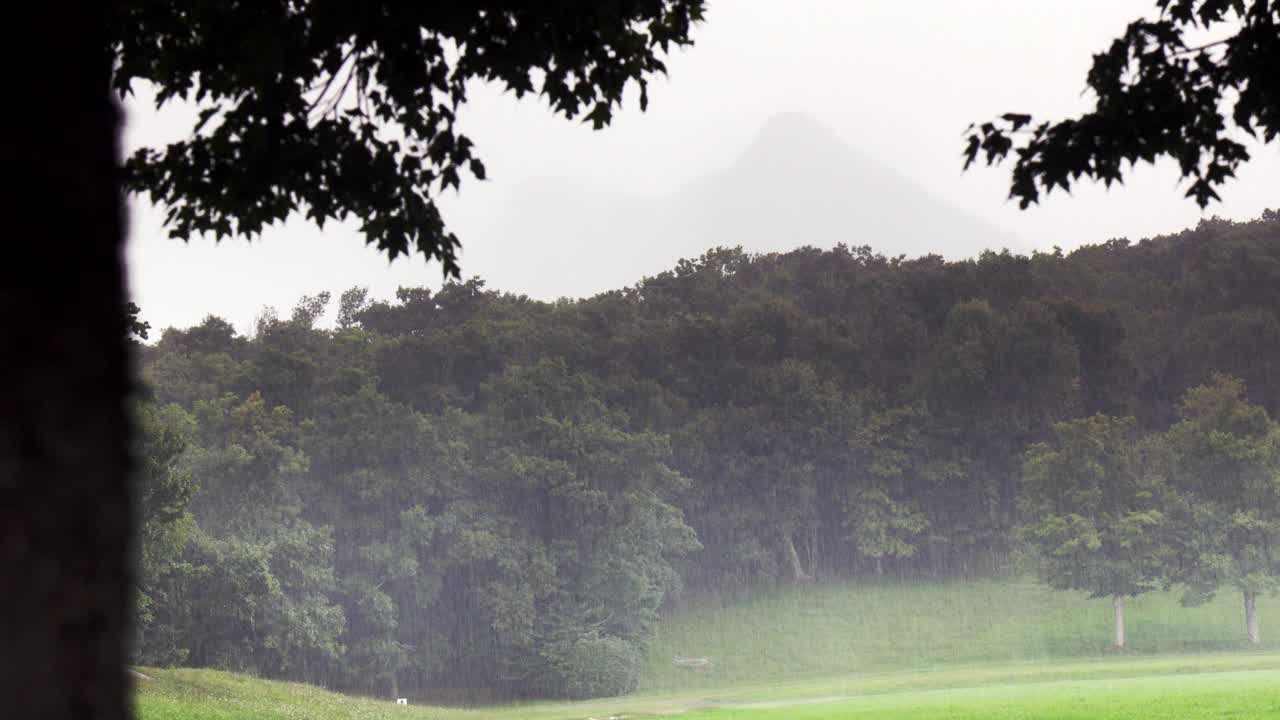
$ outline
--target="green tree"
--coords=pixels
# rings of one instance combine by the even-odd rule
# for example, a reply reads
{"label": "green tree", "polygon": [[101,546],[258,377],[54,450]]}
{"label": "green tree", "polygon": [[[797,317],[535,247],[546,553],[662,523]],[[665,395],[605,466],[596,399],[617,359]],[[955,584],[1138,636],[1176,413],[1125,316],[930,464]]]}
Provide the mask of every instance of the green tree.
{"label": "green tree", "polygon": [[[670,467],[671,447],[665,438],[652,433],[626,431],[624,421],[595,398],[590,377],[568,373],[562,362],[545,361],[533,366],[512,368],[484,388],[493,429],[506,439],[507,448],[480,457],[488,487],[479,488],[498,502],[514,531],[509,534],[513,547],[494,558],[502,575],[530,575],[506,584],[510,590],[489,586],[477,602],[498,624],[527,623],[528,631],[503,638],[496,661],[510,677],[521,678],[522,693],[578,696],[627,693],[637,686],[640,654],[647,646],[662,602],[681,586],[674,562],[699,546],[681,511],[669,502],[688,481]],[[593,678],[593,664],[617,670]],[[520,563],[533,550],[538,561]]]}
{"label": "green tree", "polygon": [[[307,422],[302,442],[310,461],[301,489],[306,498],[304,513],[311,521],[333,527],[337,584],[335,596],[345,610],[347,622],[342,640],[345,650],[332,681],[340,687],[385,692],[419,692],[449,658],[439,629],[419,618],[438,603],[443,574],[449,566],[438,538],[439,516],[449,478],[464,486],[468,469],[449,455],[448,442],[466,443],[464,438],[444,437],[432,421],[379,393],[365,377],[348,366],[337,384],[328,387],[315,403],[317,411]],[[341,331],[333,336],[335,345],[342,337]]]}
{"label": "green tree", "polygon": [[193,519],[189,507],[195,488],[189,469],[183,465],[182,458],[195,432],[196,420],[177,405],[157,406],[149,402],[136,402],[134,408],[138,447],[134,484],[139,526],[137,546],[138,587],[135,597],[134,632],[134,654],[164,664],[185,660],[185,652],[165,638],[171,637],[170,627],[157,622],[156,610],[170,602],[162,578],[180,571],[182,556],[193,528]]}
{"label": "green tree", "polygon": [[1040,577],[1054,588],[1087,591],[1091,597],[1111,597],[1115,615],[1115,647],[1125,647],[1124,599],[1155,588],[1167,572],[1164,532],[1167,521],[1161,506],[1164,493],[1162,476],[1146,470],[1135,420],[1098,415],[1055,425],[1052,440],[1031,446],[1026,453],[1020,511],[1024,519],[1018,534],[1033,552]]}
{"label": "green tree", "polygon": [[369,306],[368,289],[363,287],[352,287],[342,293],[339,299],[339,307],[336,322],[338,328],[344,330],[356,327],[360,323],[358,316]]}
{"label": "green tree", "polygon": [[300,480],[308,470],[309,458],[298,447],[298,431],[291,411],[282,405],[270,406],[260,394],[255,393],[243,400],[229,394],[213,400],[196,402],[193,412],[198,422],[197,442],[187,456],[197,489],[191,504],[200,525],[216,536],[235,534],[257,539],[269,536],[276,525],[300,516],[303,505]]}
{"label": "green tree", "polygon": [[177,571],[161,576],[157,581],[166,591],[166,603],[157,608],[157,637],[182,654],[181,661],[190,665],[253,672],[276,677],[289,673],[300,679],[316,681],[310,666],[336,659],[341,649],[339,643],[344,624],[343,610],[327,599],[333,588],[332,543],[329,531],[297,521],[275,527],[270,537],[255,540],[233,535],[218,539],[196,526]]}
{"label": "green tree", "polygon": [[230,324],[220,318],[209,316],[200,324],[185,330],[166,329],[154,347],[141,349],[144,356],[148,356],[141,370],[143,382],[158,404],[174,403],[190,409],[197,400],[210,400],[228,392],[239,393],[250,390],[245,384],[248,375],[254,374],[253,369],[244,359],[248,340],[238,336]]}
{"label": "green tree", "polygon": [[191,414],[174,405],[139,412],[141,426],[145,431],[141,504],[143,524],[138,658],[151,663],[190,663],[315,679],[317,666],[338,659],[345,616],[330,596],[336,591],[332,531],[303,519],[302,482],[309,460],[296,446],[296,433],[290,412],[283,407],[270,408],[257,393],[242,402],[229,393],[216,400],[196,402]]}
{"label": "green tree", "polygon": [[845,523],[848,527],[857,553],[873,560],[877,576],[883,573],[884,561],[916,556],[924,542],[930,521],[920,506],[929,501],[930,489],[922,485],[934,469],[920,445],[922,439],[917,426],[920,419],[918,408],[905,407],[876,413],[864,421],[856,432],[857,461],[850,466],[850,475],[842,485],[840,494],[846,513]]}
{"label": "green tree", "polygon": [[1176,454],[1174,478],[1180,496],[1178,524],[1184,529],[1179,539],[1183,563],[1175,578],[1188,586],[1187,602],[1209,599],[1221,584],[1233,586],[1243,594],[1247,638],[1252,644],[1261,642],[1256,603],[1258,595],[1280,589],[1280,560],[1274,550],[1280,543],[1280,429],[1263,408],[1247,403],[1243,382],[1227,375],[1215,375],[1210,383],[1187,390],[1178,408],[1182,420],[1168,432]]}
{"label": "green tree", "polygon": [[[985,300],[969,300],[955,304],[947,313],[933,345],[933,365],[923,375],[930,410],[952,431],[952,441],[966,449],[969,472],[992,485],[987,492],[994,496],[998,532],[1006,536],[1014,521],[1021,453],[1030,444],[1047,437],[1054,423],[1074,417],[1078,412],[1080,364],[1079,349],[1052,309],[1042,302],[1012,296],[1004,309]],[[1004,263],[997,255],[991,259]]]}

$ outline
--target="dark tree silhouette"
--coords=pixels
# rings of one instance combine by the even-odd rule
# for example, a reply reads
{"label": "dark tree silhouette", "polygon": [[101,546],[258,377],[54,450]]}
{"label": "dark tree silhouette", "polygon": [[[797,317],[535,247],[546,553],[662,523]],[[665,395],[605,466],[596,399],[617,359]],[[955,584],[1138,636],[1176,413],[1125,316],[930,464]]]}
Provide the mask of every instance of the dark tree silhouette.
{"label": "dark tree silhouette", "polygon": [[11,90],[24,99],[22,110],[8,113],[14,128],[9,153],[21,181],[11,186],[10,237],[0,269],[0,371],[6,382],[5,399],[0,404],[0,676],[0,716],[16,718],[93,718],[123,720],[126,716],[123,636],[127,625],[131,572],[128,558],[131,518],[127,479],[125,306],[120,253],[123,237],[115,139],[119,114],[108,91],[109,67],[104,52],[104,16],[90,4],[29,3],[18,7],[15,26],[39,41],[40,72],[14,72]]}
{"label": "dark tree silhouette", "polygon": [[299,210],[318,223],[353,215],[361,220],[366,240],[392,256],[415,251],[441,262],[446,273],[457,276],[457,238],[446,229],[432,193],[459,186],[465,173],[483,180],[486,170],[455,118],[473,80],[493,81],[520,96],[531,93],[543,96],[554,112],[569,118],[584,117],[598,129],[609,123],[628,86],[636,86],[641,109],[647,105],[647,77],[666,71],[661,57],[673,46],[688,45],[691,26],[702,18],[704,0],[574,0],[554,2],[380,3],[292,2],[212,3],[138,0],[124,3],[111,22],[111,51],[118,64],[112,85],[125,94],[136,79],[156,84],[158,105],[177,99],[195,101],[203,109],[190,137],[164,149],[140,149],[126,163],[128,189],[168,205],[170,234],[184,239],[194,234],[251,235]]}
{"label": "dark tree silhouette", "polygon": [[[988,164],[996,164],[1015,152],[1010,194],[1024,209],[1055,188],[1066,190],[1083,176],[1106,183],[1122,182],[1126,167],[1168,156],[1177,162],[1184,179],[1191,181],[1186,193],[1202,207],[1219,197],[1215,188],[1226,182],[1250,155],[1239,139],[1244,133],[1271,143],[1280,133],[1280,4],[1267,0],[1157,0],[1158,19],[1133,21],[1105,52],[1096,55],[1086,83],[1096,97],[1095,109],[1077,118],[1033,125],[1031,115],[1013,112],[971,129],[965,153],[967,168],[983,156]],[[1198,44],[1188,36],[1210,38]]]}

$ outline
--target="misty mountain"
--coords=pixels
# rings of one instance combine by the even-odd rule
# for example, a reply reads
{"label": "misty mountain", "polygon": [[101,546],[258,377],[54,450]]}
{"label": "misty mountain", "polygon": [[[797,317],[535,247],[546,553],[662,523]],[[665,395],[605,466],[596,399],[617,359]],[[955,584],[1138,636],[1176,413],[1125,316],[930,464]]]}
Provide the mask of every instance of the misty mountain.
{"label": "misty mountain", "polygon": [[[1027,250],[1015,236],[935,198],[912,181],[853,148],[820,123],[800,113],[787,113],[770,119],[731,166],[692,181],[662,196],[646,197],[563,177],[533,180],[518,184],[504,201],[504,210],[468,232],[468,247],[504,260],[486,263],[490,286],[524,289],[535,276],[539,286],[555,289],[549,293],[530,292],[536,296],[584,296],[633,284],[640,279],[669,269],[681,258],[695,257],[715,246],[741,246],[751,252],[783,251],[800,246],[867,245],[888,256],[939,254],[951,260],[974,256],[986,249]],[[591,275],[581,275],[574,268],[593,267]]]}

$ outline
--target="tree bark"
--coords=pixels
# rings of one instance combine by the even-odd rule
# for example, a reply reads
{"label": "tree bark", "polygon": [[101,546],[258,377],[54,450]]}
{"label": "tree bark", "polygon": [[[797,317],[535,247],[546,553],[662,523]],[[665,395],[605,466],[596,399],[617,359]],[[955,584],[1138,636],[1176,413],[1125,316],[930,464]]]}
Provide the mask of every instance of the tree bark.
{"label": "tree bark", "polygon": [[811,527],[808,539],[808,554],[810,565],[809,574],[811,578],[816,578],[821,572],[820,567],[819,544],[817,526]]}
{"label": "tree bark", "polygon": [[118,114],[109,89],[110,64],[105,45],[105,3],[17,3],[11,27],[41,46],[31,65],[13,74],[9,93],[23,105],[7,115],[14,124],[8,148],[12,206],[0,263],[0,370],[6,386],[0,406],[0,675],[0,715],[14,718],[123,720],[130,716],[125,665],[128,609],[132,584],[129,545],[132,519],[128,483],[129,434],[125,405],[128,388],[121,248],[124,236],[116,141]]}
{"label": "tree bark", "polygon": [[1124,613],[1124,595],[1114,595],[1112,599],[1113,603],[1114,617],[1114,646],[1118,649],[1124,649],[1126,645]]}
{"label": "tree bark", "polygon": [[1251,644],[1261,644],[1260,631],[1256,606],[1257,592],[1244,592],[1244,598],[1247,636]]}
{"label": "tree bark", "polygon": [[813,577],[805,573],[793,539],[790,533],[784,533],[784,543],[791,566],[793,581],[798,582],[806,582],[811,580]]}

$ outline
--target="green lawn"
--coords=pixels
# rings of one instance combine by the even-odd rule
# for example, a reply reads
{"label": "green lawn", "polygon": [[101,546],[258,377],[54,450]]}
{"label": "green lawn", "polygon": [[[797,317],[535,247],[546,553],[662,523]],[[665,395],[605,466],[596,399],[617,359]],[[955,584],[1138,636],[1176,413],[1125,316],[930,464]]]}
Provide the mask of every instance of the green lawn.
{"label": "green lawn", "polygon": [[[1038,583],[988,580],[941,583],[845,583],[788,588],[740,602],[704,604],[662,621],[641,686],[642,692],[720,687],[797,678],[902,669],[925,669],[986,662],[1023,662],[1107,656],[1111,651],[1112,607],[1108,599],[1091,600],[1083,593],[1053,591]],[[1242,600],[1227,590],[1204,607],[1181,607],[1176,593],[1152,593],[1127,601],[1128,652],[1135,655],[1180,654],[1249,650],[1244,633]],[[715,665],[703,673],[672,665],[675,655],[709,657]],[[1265,630],[1269,618],[1280,624],[1280,598],[1259,599],[1259,612]],[[1280,632],[1265,633],[1262,650],[1280,651]]]}
{"label": "green lawn", "polygon": [[[1280,643],[1270,637],[1261,649],[1246,646],[1239,600],[1229,592],[1203,608],[1182,608],[1172,594],[1155,594],[1131,601],[1128,616],[1131,649],[1123,654],[1109,650],[1111,604],[1026,583],[981,581],[948,583],[840,584],[789,588],[723,606],[705,603],[663,620],[638,694],[582,703],[538,702],[468,709],[394,705],[385,701],[343,696],[299,684],[271,682],[207,670],[145,670],[155,679],[141,682],[137,700],[140,720],[362,720],[366,718],[562,720],[630,716],[760,720],[779,718],[995,718],[1280,718]],[[677,654],[711,658],[712,668],[698,671],[673,667],[670,659]],[[1270,617],[1280,618],[1280,602],[1269,597],[1258,604],[1265,632]]]}
{"label": "green lawn", "polygon": [[136,697],[136,715],[141,720],[371,720],[389,717],[401,717],[415,720],[483,717],[472,712],[437,708],[408,708],[409,712],[396,715],[390,713],[407,710],[386,701],[345,696],[301,684],[267,681],[236,674],[209,670],[143,668],[151,680],[139,680]]}
{"label": "green lawn", "polygon": [[952,718],[959,720],[970,718],[1234,718],[1238,720],[1280,716],[1280,653],[1213,655],[974,666],[943,670],[872,673],[706,691],[647,694],[577,703],[541,702],[469,709],[395,705],[387,701],[345,696],[298,684],[273,682],[210,670],[145,670],[154,680],[142,682],[137,699],[140,720],[372,720],[383,717],[410,720],[572,720],[615,716],[674,717],[686,720],[733,718],[768,720],[775,718]]}
{"label": "green lawn", "polygon": [[694,712],[681,716],[683,720],[852,720],[856,719],[897,720],[1024,720],[1038,718],[1061,720],[1129,720],[1165,718],[1184,720],[1219,718],[1250,720],[1280,717],[1280,671],[1261,671],[1199,674],[1188,677],[1152,677],[1052,682],[875,695],[838,701],[776,707],[743,707]]}

